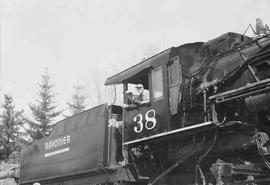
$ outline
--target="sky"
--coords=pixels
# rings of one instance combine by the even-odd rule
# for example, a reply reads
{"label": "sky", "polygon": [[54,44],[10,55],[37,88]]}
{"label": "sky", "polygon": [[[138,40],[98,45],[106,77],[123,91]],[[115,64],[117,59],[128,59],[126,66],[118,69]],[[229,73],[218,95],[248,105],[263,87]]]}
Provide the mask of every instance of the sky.
{"label": "sky", "polygon": [[41,76],[47,69],[51,77],[51,82],[55,84],[54,89],[60,109],[64,108],[71,97],[72,87],[77,82],[88,85],[90,94],[95,76],[99,76],[99,80],[102,86],[105,79],[138,62],[145,57],[173,46],[178,46],[185,43],[210,40],[226,32],[234,32],[243,33],[250,23],[255,28],[255,19],[258,17],[262,18],[265,24],[270,24],[270,0],[225,0],[206,0],[202,1],[186,0],[77,0],[1,0],[0,14],[1,32],[1,45],[0,94],[9,93],[13,94],[15,106],[19,109],[29,111],[28,104],[33,102],[39,89],[38,84],[41,80]]}

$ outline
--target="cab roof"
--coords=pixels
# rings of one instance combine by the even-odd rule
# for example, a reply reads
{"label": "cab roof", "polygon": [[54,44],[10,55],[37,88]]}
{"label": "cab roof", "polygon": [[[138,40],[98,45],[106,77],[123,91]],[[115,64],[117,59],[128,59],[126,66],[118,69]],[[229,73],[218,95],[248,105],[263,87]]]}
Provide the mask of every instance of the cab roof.
{"label": "cab roof", "polygon": [[132,77],[142,71],[151,67],[154,67],[156,63],[164,62],[162,63],[166,62],[166,64],[169,60],[169,56],[172,49],[173,48],[169,48],[169,49],[163,51],[133,66],[111,77],[106,80],[105,85],[119,84],[122,83],[128,79]]}

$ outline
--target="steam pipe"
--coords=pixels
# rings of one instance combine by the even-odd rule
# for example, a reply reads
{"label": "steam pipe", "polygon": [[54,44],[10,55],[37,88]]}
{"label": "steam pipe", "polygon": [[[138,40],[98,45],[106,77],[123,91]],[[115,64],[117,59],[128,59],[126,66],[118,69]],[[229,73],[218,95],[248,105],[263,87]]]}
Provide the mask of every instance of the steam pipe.
{"label": "steam pipe", "polygon": [[201,180],[202,178],[203,185],[207,185],[206,184],[205,178],[203,172],[200,167],[199,165],[199,168],[198,168],[201,175]]}
{"label": "steam pipe", "polygon": [[195,170],[195,185],[198,185],[197,181],[198,182],[197,178],[198,174],[198,170],[200,167],[199,165],[200,163],[208,154],[213,148],[216,143],[217,137],[217,128],[215,131],[215,134],[213,142],[206,152],[201,156],[197,162]]}
{"label": "steam pipe", "polygon": [[207,112],[206,114],[207,108],[207,101],[206,90],[203,90],[204,106],[203,104],[204,110],[204,114],[205,112],[204,116],[204,120],[206,123],[207,119]]}

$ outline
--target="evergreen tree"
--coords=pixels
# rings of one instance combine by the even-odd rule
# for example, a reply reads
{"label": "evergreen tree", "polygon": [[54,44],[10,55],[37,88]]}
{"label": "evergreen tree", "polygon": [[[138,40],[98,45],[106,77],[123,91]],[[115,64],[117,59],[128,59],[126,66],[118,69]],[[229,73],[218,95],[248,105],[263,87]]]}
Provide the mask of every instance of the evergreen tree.
{"label": "evergreen tree", "polygon": [[30,109],[32,113],[33,119],[28,121],[29,127],[28,132],[33,140],[35,140],[43,138],[49,136],[52,130],[54,123],[55,118],[62,112],[60,111],[56,111],[56,105],[55,94],[53,93],[53,89],[54,85],[50,83],[50,77],[47,71],[46,71],[45,75],[42,75],[42,79],[40,84],[39,85],[40,89],[37,96],[35,104],[29,104]]}
{"label": "evergreen tree", "polygon": [[84,86],[77,83],[77,84],[73,86],[73,91],[72,98],[71,102],[67,102],[68,108],[72,116],[73,115],[78,114],[86,109],[86,101],[87,97],[84,91],[85,89],[85,87]]}
{"label": "evergreen tree", "polygon": [[23,130],[21,126],[24,124],[24,120],[23,111],[17,111],[15,110],[15,106],[13,104],[13,97],[10,95],[5,94],[4,97],[4,103],[2,106],[2,110],[0,116],[0,135],[1,133],[0,142],[0,160],[8,160],[8,159],[13,152],[15,152],[19,153],[20,151],[21,145],[23,138],[24,133],[21,131]]}

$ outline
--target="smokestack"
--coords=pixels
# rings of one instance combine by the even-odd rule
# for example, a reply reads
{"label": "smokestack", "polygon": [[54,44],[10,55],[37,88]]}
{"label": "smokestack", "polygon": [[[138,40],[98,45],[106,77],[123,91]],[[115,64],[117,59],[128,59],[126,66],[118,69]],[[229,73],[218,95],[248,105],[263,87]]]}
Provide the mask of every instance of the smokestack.
{"label": "smokestack", "polygon": [[258,35],[263,34],[264,34],[265,29],[264,26],[263,22],[261,18],[256,18],[256,31]]}

